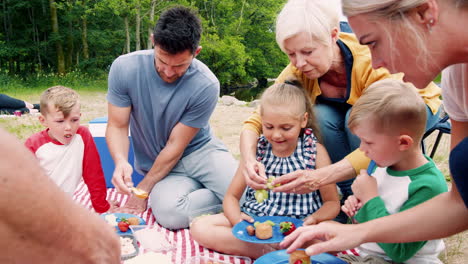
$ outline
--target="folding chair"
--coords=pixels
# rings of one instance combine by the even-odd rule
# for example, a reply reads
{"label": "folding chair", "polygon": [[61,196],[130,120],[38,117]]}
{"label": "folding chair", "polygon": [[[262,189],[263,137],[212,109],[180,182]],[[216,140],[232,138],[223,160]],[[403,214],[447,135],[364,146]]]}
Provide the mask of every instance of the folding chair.
{"label": "folding chair", "polygon": [[437,123],[432,127],[425,132],[422,139],[422,147],[423,153],[426,153],[426,148],[424,142],[425,139],[430,135],[437,130],[438,132],[437,136],[431,151],[430,156],[432,158],[433,158],[437,149],[443,134],[451,134],[451,124],[449,120],[449,116],[444,112],[443,105],[441,105],[440,117]]}

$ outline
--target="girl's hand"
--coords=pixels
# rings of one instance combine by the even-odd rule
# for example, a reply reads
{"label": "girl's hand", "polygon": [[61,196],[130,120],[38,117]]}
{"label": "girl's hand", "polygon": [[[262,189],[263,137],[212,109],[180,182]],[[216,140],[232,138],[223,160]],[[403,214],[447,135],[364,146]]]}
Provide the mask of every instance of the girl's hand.
{"label": "girl's hand", "polygon": [[368,203],[366,202],[378,196],[378,190],[377,183],[375,178],[367,174],[366,170],[361,170],[361,174],[357,176],[351,187],[355,197],[363,204]]}
{"label": "girl's hand", "polygon": [[250,216],[246,214],[243,212],[241,212],[241,218],[239,222],[243,221],[244,220],[250,223],[253,223],[254,221],[254,219]]}
{"label": "girl's hand", "polygon": [[246,184],[255,190],[264,189],[266,189],[266,185],[267,179],[265,172],[265,168],[263,164],[255,160],[242,160],[241,163],[242,169],[242,173],[245,179]]}
{"label": "girl's hand", "polygon": [[310,215],[304,219],[304,221],[303,225],[305,226],[310,225],[314,225],[318,224],[318,221],[312,216],[314,215]]}

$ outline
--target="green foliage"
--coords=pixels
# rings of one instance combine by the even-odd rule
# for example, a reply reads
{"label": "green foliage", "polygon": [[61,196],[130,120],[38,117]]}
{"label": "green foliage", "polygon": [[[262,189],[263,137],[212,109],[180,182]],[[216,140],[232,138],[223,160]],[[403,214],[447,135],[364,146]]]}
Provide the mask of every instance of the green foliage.
{"label": "green foliage", "polygon": [[[172,5],[181,5],[190,6],[198,10],[203,24],[202,46],[203,50],[199,58],[207,64],[219,78],[223,86],[239,86],[253,81],[276,77],[287,63],[287,58],[277,47],[274,34],[275,17],[286,0],[233,1],[229,0],[156,0],[154,19],[150,21],[151,0],[55,0],[59,30],[58,34],[52,32],[51,18],[49,1],[39,0],[8,0],[1,6],[0,15],[3,26],[0,32],[0,73],[21,78],[21,83],[4,82],[5,75],[0,76],[0,84],[5,90],[10,86],[21,86],[24,82],[38,83],[42,86],[58,82],[75,83],[72,76],[88,74],[94,76],[96,72],[106,72],[115,58],[127,52],[127,30],[129,35],[130,51],[134,51],[137,38],[141,40],[141,47],[145,48],[149,36],[148,32],[163,10]],[[49,72],[57,72],[58,64],[56,44],[61,44],[65,56],[65,66],[67,73],[62,81],[50,77]],[[136,36],[137,12],[140,7],[141,21],[140,34]]]}
{"label": "green foliage", "polygon": [[22,78],[2,73],[0,73],[0,93],[5,93],[11,95],[22,93],[28,94],[30,90],[41,91],[49,87],[57,85],[61,85],[76,89],[107,90],[107,73],[102,71],[100,72],[96,71],[92,72],[83,72],[76,70],[63,75],[59,75],[54,73],[40,73]]}

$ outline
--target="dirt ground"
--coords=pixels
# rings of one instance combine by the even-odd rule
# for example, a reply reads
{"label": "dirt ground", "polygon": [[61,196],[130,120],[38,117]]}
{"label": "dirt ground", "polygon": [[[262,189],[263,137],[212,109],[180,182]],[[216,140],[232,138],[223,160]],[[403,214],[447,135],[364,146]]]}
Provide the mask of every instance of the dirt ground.
{"label": "dirt ground", "polygon": [[[253,107],[217,104],[218,105],[210,121],[214,134],[224,142],[237,159],[240,157],[239,150],[239,137],[242,126],[242,122],[254,111]],[[447,264],[461,264],[468,263],[468,231],[461,233],[445,239],[446,249],[441,256],[442,261]],[[107,105],[104,92],[86,92],[80,91],[82,106],[82,123],[85,124],[95,118],[107,115]],[[6,119],[0,120],[0,125],[18,136],[22,141],[33,133],[42,129],[41,125],[37,122],[37,117],[31,116],[24,116],[20,119]],[[448,165],[447,165],[449,149],[449,135],[444,135],[434,158],[435,162],[445,175],[448,175]],[[435,138],[434,134],[425,141],[430,150]],[[31,102],[37,102],[39,95],[31,95],[30,98],[23,98]]]}

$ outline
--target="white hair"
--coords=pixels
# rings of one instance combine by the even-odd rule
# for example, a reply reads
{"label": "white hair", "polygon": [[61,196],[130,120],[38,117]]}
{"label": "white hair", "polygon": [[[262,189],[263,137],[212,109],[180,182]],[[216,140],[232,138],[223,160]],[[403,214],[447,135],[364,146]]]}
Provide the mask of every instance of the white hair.
{"label": "white hair", "polygon": [[276,41],[283,52],[285,52],[284,45],[284,41],[300,33],[309,33],[311,38],[320,42],[325,45],[330,46],[331,44],[331,33],[334,27],[339,29],[339,20],[341,14],[339,4],[336,0],[289,0],[278,15],[276,22]]}

